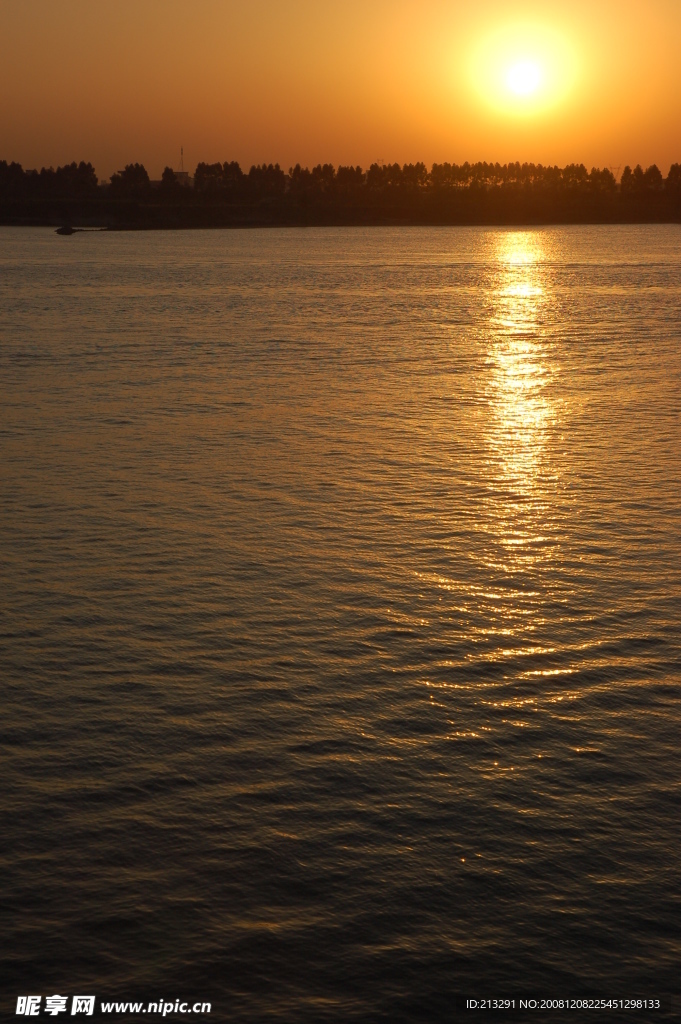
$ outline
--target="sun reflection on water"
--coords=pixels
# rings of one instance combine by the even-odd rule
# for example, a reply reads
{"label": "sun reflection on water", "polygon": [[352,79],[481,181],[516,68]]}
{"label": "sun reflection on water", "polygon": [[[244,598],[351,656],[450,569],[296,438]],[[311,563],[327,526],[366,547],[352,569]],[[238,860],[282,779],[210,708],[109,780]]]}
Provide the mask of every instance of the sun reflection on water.
{"label": "sun reflection on water", "polygon": [[515,232],[501,235],[497,257],[497,278],[488,352],[488,364],[491,369],[488,394],[490,405],[490,443],[498,479],[517,495],[527,497],[536,487],[547,432],[555,418],[555,408],[550,396],[550,387],[556,371],[546,333],[550,301],[546,280],[542,239],[537,233]]}
{"label": "sun reflection on water", "polygon": [[[451,598],[450,608],[462,625],[459,651],[441,665],[443,673],[460,673],[455,682],[429,679],[429,689],[471,688],[484,723],[467,730],[479,737],[496,735],[499,729],[522,730],[536,727],[535,716],[555,692],[561,692],[575,669],[570,658],[561,658],[552,632],[547,630],[551,618],[547,608],[566,603],[572,584],[555,575],[563,557],[559,490],[564,459],[557,457],[556,441],[566,409],[561,392],[562,340],[552,236],[549,232],[515,231],[495,233],[490,239],[490,262],[485,284],[486,314],[480,325],[483,414],[478,421],[481,442],[469,464],[481,497],[471,516],[476,541],[468,553],[473,570],[460,575],[434,571],[426,577]],[[519,765],[500,760],[484,770],[513,778]],[[450,720],[456,739],[467,732],[458,719]]]}

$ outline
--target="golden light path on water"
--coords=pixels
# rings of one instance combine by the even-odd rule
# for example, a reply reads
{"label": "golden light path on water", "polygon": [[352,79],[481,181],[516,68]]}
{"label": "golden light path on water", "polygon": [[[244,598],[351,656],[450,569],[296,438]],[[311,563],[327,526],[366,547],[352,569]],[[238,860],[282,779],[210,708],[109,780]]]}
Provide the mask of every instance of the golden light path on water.
{"label": "golden light path on water", "polygon": [[[513,642],[502,652],[508,657],[546,655],[553,649],[541,644],[527,643],[527,635],[536,632],[544,622],[539,599],[543,589],[538,580],[543,566],[556,555],[547,533],[547,519],[550,512],[547,486],[556,487],[556,470],[547,451],[547,434],[555,428],[558,411],[553,395],[558,375],[557,355],[545,329],[553,296],[544,264],[547,256],[542,234],[523,232],[500,235],[498,251],[499,279],[489,356],[492,370],[489,390],[491,411],[489,444],[498,470],[497,487],[503,496],[495,508],[496,547],[504,558],[492,568],[533,580],[537,583],[516,596],[522,599],[506,608],[510,639],[524,633],[526,645],[519,647]],[[512,698],[509,704],[518,707],[536,704],[535,698]],[[539,675],[563,674],[570,669],[542,670]]]}
{"label": "golden light path on water", "polygon": [[[464,607],[469,615],[468,650],[462,662],[476,670],[488,668],[489,676],[473,682],[480,707],[509,710],[508,727],[528,727],[528,714],[569,695],[552,687],[532,693],[518,691],[537,677],[569,676],[574,669],[562,660],[559,668],[548,665],[556,650],[547,637],[543,603],[548,597],[565,602],[567,593],[555,594],[555,582],[547,578],[558,554],[552,499],[560,486],[561,461],[554,458],[550,441],[558,428],[561,413],[559,345],[552,334],[552,308],[556,300],[550,273],[550,239],[538,232],[508,232],[495,235],[484,360],[486,366],[484,448],[479,469],[486,492],[485,511],[473,528],[484,535],[482,545],[472,547],[469,555],[475,567],[467,580],[439,579],[439,587],[465,594]],[[481,770],[505,773],[519,770],[520,765],[492,763]],[[455,728],[454,736],[474,738],[480,733]],[[503,683],[498,674],[500,661],[503,667]]]}
{"label": "golden light path on water", "polygon": [[[482,631],[494,645],[491,661],[507,663],[506,685],[483,684],[479,696],[480,705],[506,712],[503,723],[512,729],[529,727],[528,714],[539,711],[541,706],[565,698],[566,694],[543,688],[532,694],[521,689],[536,676],[570,675],[570,667],[533,669],[529,666],[552,656],[555,650],[547,640],[542,603],[551,587],[543,577],[556,553],[550,523],[550,493],[559,483],[547,441],[556,427],[559,409],[554,397],[559,377],[558,357],[550,333],[551,307],[554,300],[548,269],[545,235],[535,232],[511,232],[497,235],[496,270],[487,354],[488,384],[489,513],[483,521],[489,534],[484,573],[495,582],[494,591],[486,596],[493,608]],[[520,763],[494,761],[492,765],[481,765],[482,774],[504,775],[524,769]]]}
{"label": "golden light path on water", "polygon": [[[496,655],[511,661],[548,653],[545,647],[531,640],[539,625],[536,617],[542,615],[536,603],[541,588],[535,582],[542,563],[550,555],[545,546],[543,518],[547,507],[542,491],[542,475],[546,432],[556,414],[547,387],[556,371],[542,331],[542,321],[550,299],[542,266],[544,251],[540,234],[521,232],[497,236],[497,276],[487,358],[490,373],[487,391],[490,415],[488,436],[492,510],[485,522],[493,541],[485,571],[496,579],[513,577],[521,585],[499,589],[496,621],[490,624],[490,637],[498,645]],[[481,703],[497,707],[506,705],[514,715],[536,705],[535,697],[510,695],[506,698],[494,692],[489,696],[481,696]],[[498,772],[515,771],[520,766],[495,762],[492,768]],[[527,721],[515,718],[513,724],[524,726]],[[528,588],[522,581],[535,580]]]}
{"label": "golden light path on water", "polygon": [[[546,430],[555,417],[555,409],[550,398],[549,384],[557,371],[547,344],[542,335],[542,319],[550,298],[546,290],[540,262],[544,254],[540,234],[514,233],[500,236],[498,256],[499,280],[495,295],[497,307],[492,324],[489,358],[492,370],[489,393],[491,412],[490,445],[507,484],[524,497],[531,496],[536,489]],[[503,542],[509,546],[518,543],[518,539],[510,536]]]}

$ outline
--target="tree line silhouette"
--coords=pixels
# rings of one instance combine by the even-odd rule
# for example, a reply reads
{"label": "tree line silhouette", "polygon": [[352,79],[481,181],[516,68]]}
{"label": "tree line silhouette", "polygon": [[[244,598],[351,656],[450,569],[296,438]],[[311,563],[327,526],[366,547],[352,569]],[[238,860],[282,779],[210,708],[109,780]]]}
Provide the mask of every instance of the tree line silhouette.
{"label": "tree line silhouette", "polygon": [[310,170],[297,164],[286,172],[277,164],[254,165],[245,173],[237,162],[199,163],[191,180],[166,166],[160,181],[151,181],[143,164],[129,164],[106,182],[99,182],[91,162],[35,171],[0,160],[0,223],[100,225],[114,228],[299,224],[486,224],[681,221],[681,164],[675,162],[665,179],[657,166],[625,168],[618,183],[610,168],[588,170],[582,163],[560,167],[529,163],[432,164],[373,164],[368,168],[320,164]]}

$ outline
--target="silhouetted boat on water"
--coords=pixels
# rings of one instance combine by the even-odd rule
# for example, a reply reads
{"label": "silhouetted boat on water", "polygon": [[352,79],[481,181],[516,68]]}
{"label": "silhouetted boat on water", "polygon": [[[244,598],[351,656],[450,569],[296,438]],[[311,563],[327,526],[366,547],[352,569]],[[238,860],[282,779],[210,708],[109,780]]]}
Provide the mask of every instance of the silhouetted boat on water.
{"label": "silhouetted boat on water", "polygon": [[55,230],[58,235],[71,235],[75,233],[75,229],[68,225],[65,225]]}

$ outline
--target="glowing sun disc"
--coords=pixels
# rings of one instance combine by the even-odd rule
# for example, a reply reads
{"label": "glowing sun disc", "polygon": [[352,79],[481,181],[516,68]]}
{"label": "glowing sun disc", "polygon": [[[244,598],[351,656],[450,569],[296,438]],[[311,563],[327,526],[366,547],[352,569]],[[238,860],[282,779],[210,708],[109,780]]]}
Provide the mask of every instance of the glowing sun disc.
{"label": "glowing sun disc", "polygon": [[471,43],[466,65],[469,87],[484,107],[500,116],[517,119],[526,119],[544,115],[566,102],[577,86],[581,71],[579,48],[570,31],[560,26],[523,21],[501,23]]}
{"label": "glowing sun disc", "polygon": [[524,61],[514,64],[509,70],[506,79],[508,87],[512,92],[521,97],[529,96],[535,92],[540,85],[542,76],[539,67],[534,63],[530,61]]}

